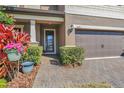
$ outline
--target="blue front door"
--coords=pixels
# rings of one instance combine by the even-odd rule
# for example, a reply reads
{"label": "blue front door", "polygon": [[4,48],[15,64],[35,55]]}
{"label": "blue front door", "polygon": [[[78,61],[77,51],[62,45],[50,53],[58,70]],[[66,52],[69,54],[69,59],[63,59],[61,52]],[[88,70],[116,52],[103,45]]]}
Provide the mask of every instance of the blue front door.
{"label": "blue front door", "polygon": [[54,43],[55,41],[54,40],[55,36],[54,35],[54,31],[50,30],[46,30],[45,33],[45,53],[54,53],[55,51]]}

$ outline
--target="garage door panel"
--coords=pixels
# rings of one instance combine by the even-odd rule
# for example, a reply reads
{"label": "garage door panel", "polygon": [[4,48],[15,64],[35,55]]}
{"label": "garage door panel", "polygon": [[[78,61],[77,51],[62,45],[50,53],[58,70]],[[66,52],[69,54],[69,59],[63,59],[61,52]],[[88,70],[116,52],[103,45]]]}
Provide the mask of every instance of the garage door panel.
{"label": "garage door panel", "polygon": [[110,56],[119,56],[121,55],[123,51],[122,51],[124,46],[123,41],[124,41],[123,39],[124,37],[122,32],[102,32],[94,31],[96,32],[92,31],[87,32],[85,31],[76,31],[76,45],[85,49],[85,56],[88,57],[95,57]]}

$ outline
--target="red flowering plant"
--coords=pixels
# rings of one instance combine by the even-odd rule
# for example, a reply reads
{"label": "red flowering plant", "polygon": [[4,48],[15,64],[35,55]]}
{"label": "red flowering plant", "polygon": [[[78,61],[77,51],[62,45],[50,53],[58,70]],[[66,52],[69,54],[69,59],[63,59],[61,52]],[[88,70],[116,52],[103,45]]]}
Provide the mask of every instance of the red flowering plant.
{"label": "red flowering plant", "polygon": [[[28,45],[30,41],[30,37],[29,34],[20,32],[13,31],[14,25],[13,26],[14,22],[13,20],[15,19],[12,19],[12,16],[9,16],[5,14],[1,14],[1,13],[0,11],[0,16],[2,15],[3,17],[3,15],[6,16],[1,18],[1,16],[0,19],[0,58],[2,58],[6,56],[7,51],[11,50],[12,49],[17,50],[17,52],[21,52],[22,54],[22,50],[25,51],[26,51]],[[5,54],[3,50],[5,49]]]}
{"label": "red flowering plant", "polygon": [[[17,52],[18,53],[22,53],[26,52],[26,50],[30,41],[30,37],[29,34],[20,32],[17,32],[13,30],[14,28],[14,21],[15,21],[12,16],[10,16],[2,12],[0,12],[0,58],[0,62],[2,62],[1,60],[4,59],[6,59],[5,63],[6,63],[7,65],[11,63],[7,60],[8,57],[7,55],[8,51],[13,50]],[[0,78],[1,76],[1,75],[5,75],[3,74],[1,74],[1,71],[2,73],[4,69],[2,69],[1,65],[0,67]]]}
{"label": "red flowering plant", "polygon": [[13,36],[12,32],[12,29],[15,27],[13,25],[9,26],[6,27],[4,24],[0,24],[0,58],[2,58],[6,57],[6,55],[3,50],[4,47],[13,40],[12,34]]}

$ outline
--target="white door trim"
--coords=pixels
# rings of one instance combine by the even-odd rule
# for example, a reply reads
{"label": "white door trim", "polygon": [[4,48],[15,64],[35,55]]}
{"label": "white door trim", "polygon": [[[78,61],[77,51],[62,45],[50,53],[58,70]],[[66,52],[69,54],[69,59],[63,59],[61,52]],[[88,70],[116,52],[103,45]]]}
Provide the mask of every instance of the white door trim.
{"label": "white door trim", "polygon": [[54,33],[54,52],[47,52],[44,54],[56,54],[56,30],[54,29],[44,29],[44,48],[46,51],[46,39],[45,41],[46,37],[46,31],[53,31]]}

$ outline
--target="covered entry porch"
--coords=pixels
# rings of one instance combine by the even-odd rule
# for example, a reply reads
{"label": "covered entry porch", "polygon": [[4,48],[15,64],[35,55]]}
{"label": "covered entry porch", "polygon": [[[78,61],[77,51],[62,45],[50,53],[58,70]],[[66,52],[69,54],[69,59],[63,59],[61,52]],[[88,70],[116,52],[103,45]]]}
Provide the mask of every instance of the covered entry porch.
{"label": "covered entry porch", "polygon": [[29,33],[31,36],[31,43],[34,44],[38,45],[43,46],[43,50],[44,54],[57,54],[59,51],[59,47],[64,45],[65,43],[65,39],[64,41],[65,34],[64,29],[65,31],[64,23],[64,19],[63,17],[59,17],[45,16],[37,16],[25,15],[21,16],[16,14],[14,16],[16,20],[16,25],[15,29],[19,31],[23,31]]}
{"label": "covered entry porch", "polygon": [[64,38],[65,35],[64,30],[64,23],[52,22],[49,22],[45,23],[40,23],[40,32],[39,30],[40,33],[36,35],[40,35],[37,37],[39,37],[39,41],[41,46],[43,46],[43,53],[46,54],[57,54],[59,51],[59,47],[64,45],[64,41],[65,43]]}

